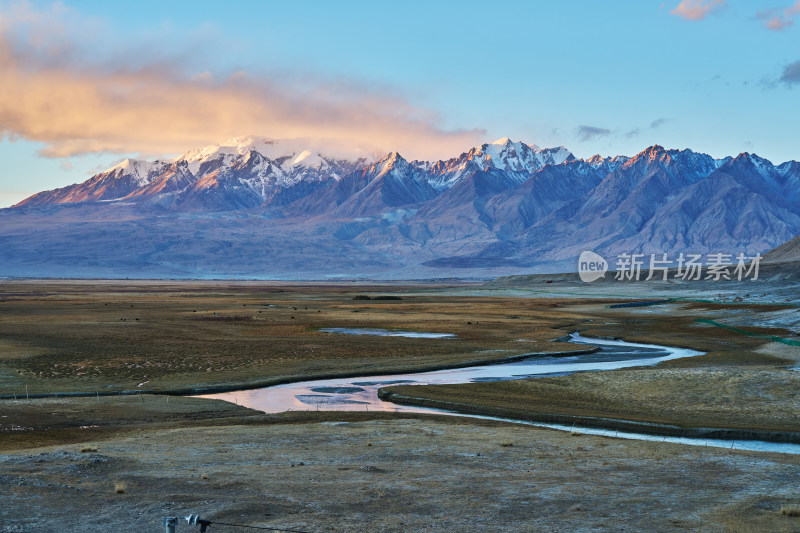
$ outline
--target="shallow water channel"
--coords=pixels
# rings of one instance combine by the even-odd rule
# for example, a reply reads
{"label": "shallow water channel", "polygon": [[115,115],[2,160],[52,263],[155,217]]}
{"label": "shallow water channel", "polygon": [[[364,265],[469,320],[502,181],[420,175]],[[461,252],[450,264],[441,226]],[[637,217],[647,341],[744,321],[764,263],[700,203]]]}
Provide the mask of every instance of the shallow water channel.
{"label": "shallow water channel", "polygon": [[[595,352],[572,355],[552,356],[532,355],[528,358],[512,362],[416,373],[368,376],[305,381],[256,389],[205,395],[201,397],[219,399],[268,413],[274,413],[295,410],[356,411],[382,411],[436,413],[494,419],[475,415],[466,415],[445,410],[396,404],[378,399],[378,388],[399,384],[427,385],[436,384],[456,384],[473,382],[507,380],[559,375],[577,372],[612,370],[629,367],[651,366],[667,360],[695,356],[703,353],[687,349],[590,338],[572,333],[569,342],[599,348]],[[519,421],[512,421],[526,424],[564,430],[623,438],[660,441],[786,453],[800,453],[800,444],[754,441],[738,441],[661,436],[619,431]],[[331,333],[387,336],[410,333],[370,329],[337,329]],[[427,334],[414,333],[418,339]]]}

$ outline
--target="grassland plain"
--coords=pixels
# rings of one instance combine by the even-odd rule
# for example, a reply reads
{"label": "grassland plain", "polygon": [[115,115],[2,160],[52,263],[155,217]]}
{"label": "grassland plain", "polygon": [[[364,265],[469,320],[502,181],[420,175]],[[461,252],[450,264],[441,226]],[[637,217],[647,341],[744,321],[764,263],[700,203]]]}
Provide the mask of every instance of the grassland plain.
{"label": "grassland plain", "polygon": [[[161,531],[160,517],[198,513],[211,521],[316,532],[466,531],[669,531],[794,532],[800,528],[800,519],[783,512],[800,502],[800,457],[594,437],[496,422],[443,416],[388,413],[300,412],[264,415],[217,401],[157,396],[137,397],[100,397],[101,427],[84,429],[81,441],[48,444],[34,437],[27,448],[0,451],[0,530],[7,532],[40,531]],[[84,412],[98,399],[40,399],[54,415],[71,402],[79,402]],[[143,425],[133,413],[144,404],[151,421]],[[94,418],[70,408],[74,420]],[[233,531],[239,529],[212,525],[211,531]],[[183,524],[178,531],[197,531]],[[17,400],[20,407],[35,400]]]}
{"label": "grassland plain", "polygon": [[[690,302],[672,306],[664,311],[607,308],[618,299],[529,298],[461,295],[458,287],[357,286],[338,284],[298,286],[256,283],[142,282],[0,282],[0,395],[57,392],[175,391],[198,387],[243,387],[318,376],[364,374],[434,368],[502,359],[523,353],[572,351],[575,345],[554,341],[571,331],[694,348],[708,352],[703,357],[673,361],[670,367],[749,366],[784,366],[792,355],[758,351],[766,342],[696,322],[696,318],[715,318],[744,311],[756,314],[782,309],[775,305],[740,306]],[[412,339],[396,337],[346,336],[320,332],[322,327],[371,327],[457,334],[457,339]],[[396,295],[403,300],[353,300],[361,293]],[[764,334],[788,335],[792,333],[778,328],[752,328]]]}
{"label": "grassland plain", "polygon": [[[783,308],[775,305],[749,305],[688,301],[654,307],[611,309],[600,303],[563,304],[562,310],[584,315],[575,326],[583,335],[604,337],[617,336],[626,340],[695,348],[706,352],[703,356],[667,361],[654,368],[640,368],[513,381],[420,387],[395,386],[382,389],[382,398],[408,404],[434,407],[470,413],[548,421],[572,422],[577,419],[611,419],[607,421],[595,420],[595,425],[622,428],[621,420],[674,426],[663,430],[665,434],[689,434],[688,428],[731,429],[737,439],[752,429],[752,438],[798,441],[800,429],[800,351],[797,333],[786,329],[749,327],[738,334],[728,329],[709,326],[707,317],[741,321],[744,313],[754,322]],[[784,343],[764,340],[770,336],[788,341]],[[598,324],[596,316],[605,316],[608,320]]]}
{"label": "grassland plain", "polygon": [[[109,392],[125,390],[173,391],[199,387],[244,387],[316,376],[364,374],[434,368],[502,358],[527,352],[575,350],[575,346],[551,341],[562,334],[552,329],[553,320],[559,320],[556,303],[439,295],[415,287],[410,294],[401,287],[352,287],[347,284],[297,287],[242,283],[168,283],[142,282],[125,285],[84,283],[0,283],[0,394],[29,394],[55,392]],[[392,337],[345,336],[317,331],[323,327],[381,327],[457,334],[458,339],[412,339]],[[353,300],[363,291],[401,293],[403,300]]]}
{"label": "grassland plain", "polygon": [[[556,340],[571,332],[704,350],[705,355],[666,362],[653,369],[631,369],[510,383],[484,383],[425,388],[426,398],[442,402],[470,396],[474,403],[508,411],[567,414],[693,426],[744,428],[796,432],[798,428],[798,372],[791,370],[800,360],[800,348],[734,332],[698,321],[766,315],[785,309],[779,305],[720,304],[688,301],[641,308],[610,308],[620,299],[495,297],[492,292],[477,294],[468,287],[329,284],[294,285],[247,282],[8,282],[0,284],[0,393],[11,398],[50,393],[187,392],[198,388],[236,389],[321,377],[376,374],[466,365],[481,361],[497,361],[527,353],[555,353],[575,350],[577,346]],[[340,335],[318,331],[327,327],[369,327],[456,334],[454,340]],[[750,327],[755,334],[790,339],[797,335],[781,328]]]}
{"label": "grassland plain", "polygon": [[[381,389],[381,398],[406,404],[434,407],[469,413],[547,422],[572,423],[679,436],[700,436],[740,439],[800,442],[800,373],[789,371],[690,368],[686,369],[639,369],[635,371],[617,371],[488,383],[474,383],[455,385],[435,385],[423,387],[395,386]],[[627,426],[623,421],[635,422]]]}
{"label": "grassland plain", "polygon": [[[677,302],[647,308],[608,308],[624,298],[532,298],[475,291],[473,286],[308,284],[307,285],[214,282],[0,282],[0,393],[17,399],[0,400],[0,522],[4,531],[94,531],[99,524],[119,530],[157,529],[156,519],[171,513],[200,512],[218,520],[252,525],[279,525],[316,531],[480,530],[580,530],[800,531],[800,521],[786,512],[800,502],[800,459],[794,457],[580,436],[500,423],[397,413],[287,413],[266,415],[223,402],[154,394],[22,399],[28,393],[83,392],[94,393],[186,391],[198,387],[238,388],[331,375],[378,374],[499,360],[524,353],[575,350],[575,345],[555,341],[569,332],[680,346],[707,352],[697,357],[663,363],[657,367],[480,385],[480,391],[466,393],[479,408],[504,407],[593,416],[619,416],[630,420],[797,431],[797,371],[791,370],[800,360],[797,347],[744,335],[696,319],[723,321],[738,318],[740,326],[754,334],[796,340],[794,332],[774,327],[741,326],[742,317],[784,312],[784,306]],[[456,333],[457,339],[340,336],[318,332],[321,327],[381,328]],[[452,394],[444,387],[419,387],[413,393]],[[358,295],[395,295],[399,300],[354,299]],[[144,528],[130,526],[138,520],[150,520]]]}

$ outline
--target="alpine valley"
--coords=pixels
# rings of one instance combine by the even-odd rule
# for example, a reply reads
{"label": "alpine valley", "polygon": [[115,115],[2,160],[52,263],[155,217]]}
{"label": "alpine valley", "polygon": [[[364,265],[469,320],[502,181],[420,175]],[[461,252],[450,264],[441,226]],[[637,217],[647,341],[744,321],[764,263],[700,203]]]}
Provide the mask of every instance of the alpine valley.
{"label": "alpine valley", "polygon": [[13,207],[0,210],[0,276],[63,277],[326,279],[333,277],[399,279],[491,277],[504,274],[575,271],[578,254],[589,249],[608,257],[623,253],[762,253],[800,234],[800,163],[792,161],[776,165],[752,153],[717,159],[701,153],[653,146],[633,156],[575,158],[565,147],[541,148],[506,138],[474,148],[445,161],[408,161],[395,151],[385,155],[315,139],[276,140],[246,136],[163,161],[128,160],[79,184],[36,194]]}

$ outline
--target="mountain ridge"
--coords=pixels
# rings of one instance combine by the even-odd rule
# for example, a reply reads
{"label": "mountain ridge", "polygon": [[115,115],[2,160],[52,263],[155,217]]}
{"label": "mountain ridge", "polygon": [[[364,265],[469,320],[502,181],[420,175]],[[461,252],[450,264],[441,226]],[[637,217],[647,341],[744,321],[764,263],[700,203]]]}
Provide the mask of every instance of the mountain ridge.
{"label": "mountain ridge", "polygon": [[61,265],[65,272],[118,271],[197,277],[220,275],[255,276],[377,276],[406,278],[471,274],[486,277],[510,273],[572,269],[581,250],[603,253],[762,253],[800,234],[800,162],[790,161],[777,165],[749,152],[719,159],[687,149],[677,150],[654,145],[632,156],[577,158],[564,147],[544,148],[505,138],[472,148],[452,158],[435,161],[409,161],[396,151],[381,155],[365,149],[336,146],[327,153],[323,142],[244,137],[185,153],[172,160],[147,162],[130,159],[77,185],[41,192],[0,213],[0,240],[9,251],[0,261],[0,275],[49,272]]}

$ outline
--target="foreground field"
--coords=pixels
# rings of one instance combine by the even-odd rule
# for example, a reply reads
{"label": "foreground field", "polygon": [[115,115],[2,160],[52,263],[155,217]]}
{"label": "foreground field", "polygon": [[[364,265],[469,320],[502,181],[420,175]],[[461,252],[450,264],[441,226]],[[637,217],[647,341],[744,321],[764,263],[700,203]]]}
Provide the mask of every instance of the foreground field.
{"label": "foreground field", "polygon": [[[709,352],[702,357],[675,361],[671,366],[739,366],[773,368],[790,364],[800,348],[788,353],[762,350],[766,341],[696,322],[696,318],[717,319],[788,311],[780,305],[727,305],[685,302],[659,308],[609,309],[608,305],[625,299],[536,298],[504,296],[487,290],[476,294],[467,287],[313,285],[297,286],[253,283],[147,282],[1,282],[0,287],[0,395],[15,396],[59,392],[111,393],[119,391],[184,391],[199,387],[243,388],[315,377],[386,373],[495,361],[525,353],[556,353],[575,349],[575,345],[554,341],[572,331],[693,348]],[[370,327],[456,334],[456,339],[424,339],[337,335],[318,331],[330,327]],[[793,335],[782,328],[749,328],[762,335]],[[395,299],[353,299],[365,295]]]}
{"label": "foreground field", "polygon": [[[798,531],[800,519],[787,515],[800,501],[800,457],[702,448],[651,442],[636,442],[564,433],[492,422],[440,417],[366,413],[291,413],[269,416],[213,401],[184,398],[109,398],[96,403],[102,427],[82,429],[84,442],[46,446],[32,438],[31,448],[0,451],[0,482],[2,486],[1,531],[159,531],[161,517],[197,513],[213,521],[264,527],[270,526],[310,531],[661,531]],[[66,413],[74,424],[94,418],[74,409],[76,400],[45,400],[48,413]],[[118,415],[135,407],[146,409],[149,426]],[[206,414],[204,419],[175,422],[191,410]],[[18,413],[29,407],[32,401],[13,402]],[[237,529],[213,525],[211,531],[233,531]],[[177,531],[197,531],[184,523]]]}
{"label": "foreground field", "polygon": [[[570,296],[534,298],[535,294],[452,286],[267,285],[255,283],[83,282],[0,282],[0,396],[0,486],[0,531],[159,531],[161,516],[197,513],[219,522],[320,531],[622,531],[800,531],[800,457],[581,436],[510,424],[431,415],[299,412],[267,415],[223,402],[154,393],[185,392],[201,387],[233,389],[318,377],[375,374],[468,365],[530,353],[562,353],[578,347],[556,340],[571,332],[703,350],[705,355],[666,362],[658,366],[521,381],[397,389],[430,399],[471,403],[476,410],[501,409],[508,416],[535,414],[605,417],[670,424],[798,433],[800,348],[796,331],[780,325],[797,310],[793,305],[679,301],[641,308],[610,308],[629,298]],[[456,334],[455,340],[334,335],[318,331],[330,327],[367,327]],[[92,396],[26,399],[26,395],[81,392]],[[123,391],[154,394],[118,395]]]}

